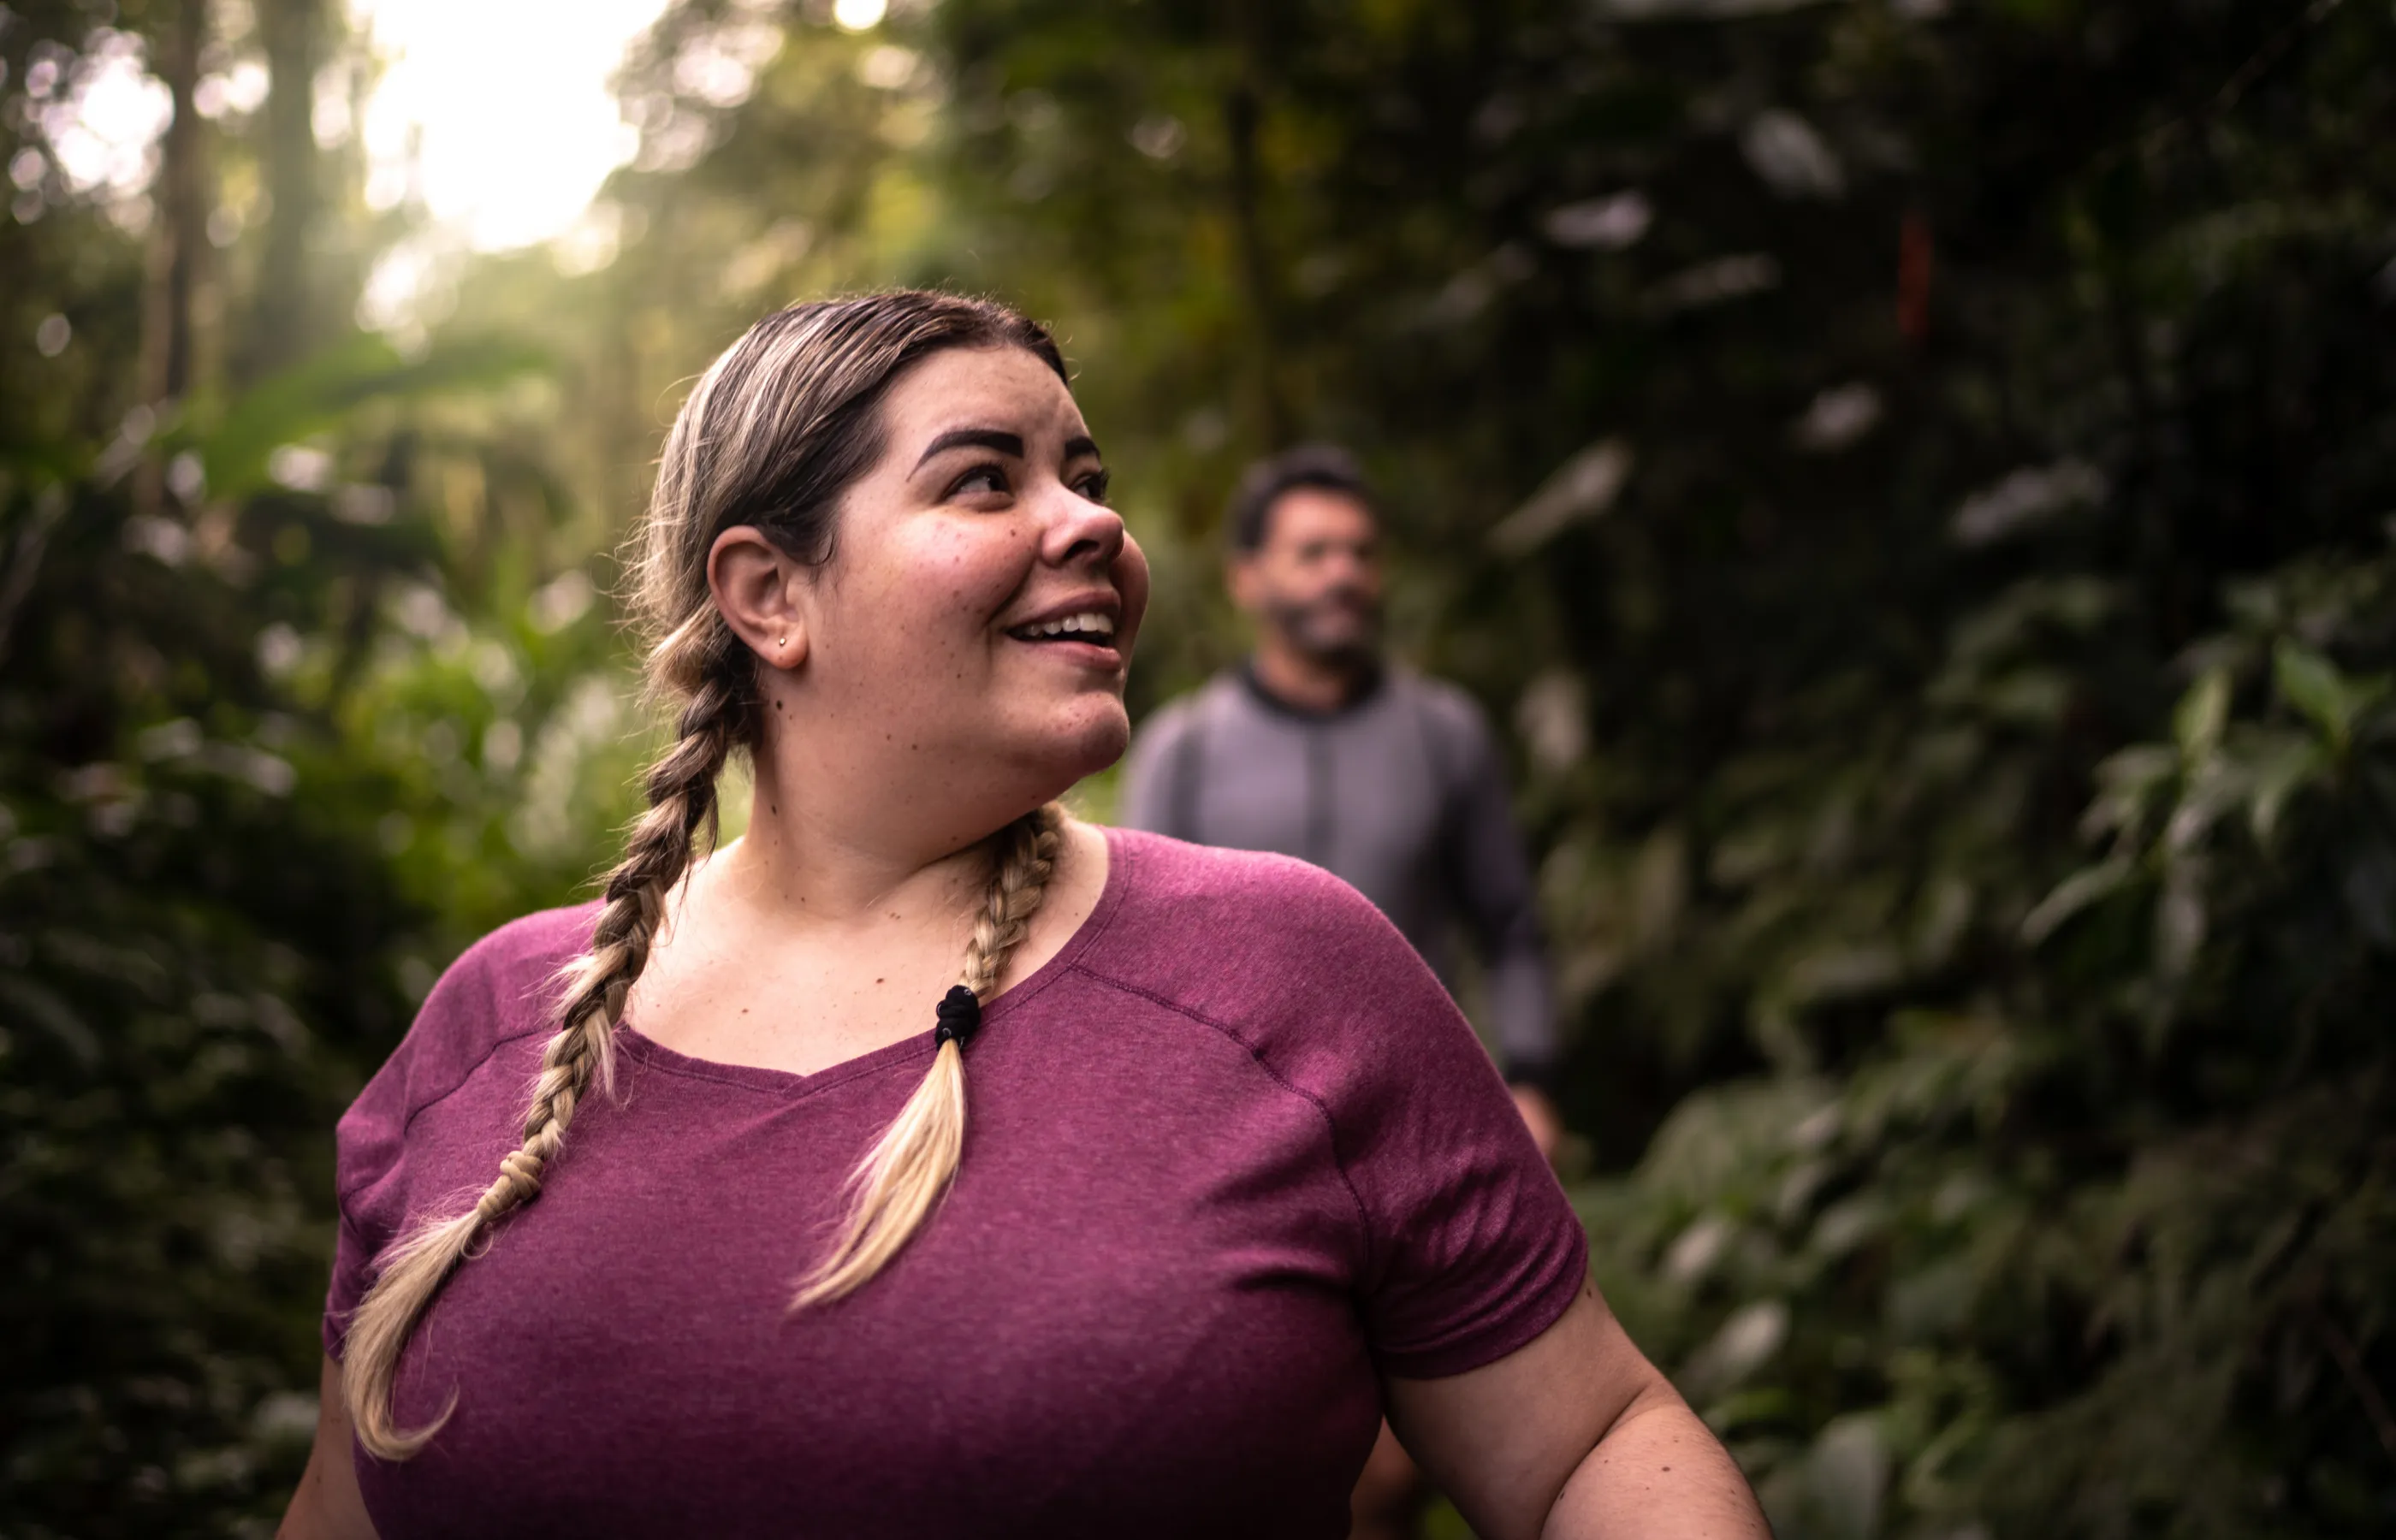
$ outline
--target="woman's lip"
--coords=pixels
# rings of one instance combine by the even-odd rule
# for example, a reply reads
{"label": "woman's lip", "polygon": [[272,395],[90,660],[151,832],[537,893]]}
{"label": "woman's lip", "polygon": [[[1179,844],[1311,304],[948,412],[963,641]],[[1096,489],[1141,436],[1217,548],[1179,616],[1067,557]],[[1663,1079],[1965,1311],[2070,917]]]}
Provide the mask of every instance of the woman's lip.
{"label": "woman's lip", "polygon": [[1037,651],[1059,655],[1061,660],[1091,667],[1113,669],[1122,666],[1124,655],[1112,641],[1104,644],[1059,638],[1034,642],[1010,636],[1020,644]]}

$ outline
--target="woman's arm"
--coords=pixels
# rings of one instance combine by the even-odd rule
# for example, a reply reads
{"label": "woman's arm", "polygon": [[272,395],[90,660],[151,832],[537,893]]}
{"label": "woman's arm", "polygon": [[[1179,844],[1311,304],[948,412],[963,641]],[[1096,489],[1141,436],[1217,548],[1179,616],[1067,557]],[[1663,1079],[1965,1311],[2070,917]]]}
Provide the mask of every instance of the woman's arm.
{"label": "woman's arm", "polygon": [[379,1540],[366,1510],[353,1463],[353,1431],[344,1396],[340,1364],[328,1355],[325,1360],[320,1378],[320,1414],[310,1458],[277,1533],[277,1540]]}
{"label": "woman's arm", "polygon": [[1486,1540],[1769,1540],[1770,1531],[1744,1478],[1722,1445],[1631,1340],[1592,1286],[1587,1284],[1564,1314],[1536,1340],[1496,1362],[1448,1378],[1388,1382],[1389,1416],[1401,1440]]}

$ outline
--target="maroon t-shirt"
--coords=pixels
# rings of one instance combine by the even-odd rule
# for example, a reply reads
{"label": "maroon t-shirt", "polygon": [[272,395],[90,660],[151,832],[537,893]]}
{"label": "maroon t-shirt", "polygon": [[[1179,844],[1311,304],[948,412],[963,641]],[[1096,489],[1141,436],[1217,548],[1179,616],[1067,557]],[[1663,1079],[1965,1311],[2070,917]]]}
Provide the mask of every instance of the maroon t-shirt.
{"label": "maroon t-shirt", "polygon": [[[405,1355],[395,1401],[401,1426],[421,1425],[456,1391],[456,1416],[412,1463],[356,1459],[368,1508],[384,1540],[420,1535],[1338,1535],[1380,1414],[1377,1374],[1436,1378],[1488,1363],[1535,1338],[1567,1308],[1585,1278],[1587,1241],[1471,1030],[1400,935],[1351,888],[1300,862],[1111,830],[1111,867],[1097,910],[1055,958],[991,1005],[965,1057],[970,1122],[961,1172],[940,1209],[885,1272],[847,1301],[791,1315],[786,1303],[841,1217],[844,1179],[921,1079],[934,1047],[925,1032],[811,1075],[695,1060],[623,1029],[617,1097],[587,1096],[542,1192],[449,1280]],[[443,976],[406,1041],[339,1124],[340,1236],[325,1334],[334,1354],[378,1253],[416,1215],[460,1212],[511,1148],[545,1035],[554,972],[586,942],[592,907],[534,914],[479,942]]]}

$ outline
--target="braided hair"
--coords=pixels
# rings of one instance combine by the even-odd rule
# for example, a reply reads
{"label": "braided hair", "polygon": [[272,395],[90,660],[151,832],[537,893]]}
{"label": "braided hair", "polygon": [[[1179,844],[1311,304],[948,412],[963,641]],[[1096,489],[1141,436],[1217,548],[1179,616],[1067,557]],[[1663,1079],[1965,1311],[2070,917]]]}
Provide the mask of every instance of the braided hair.
{"label": "braided hair", "polygon": [[[509,1215],[538,1198],[583,1095],[613,1087],[613,1043],[629,992],[645,969],[668,896],[716,833],[718,778],[735,754],[754,751],[764,740],[756,660],[715,608],[706,578],[707,554],[722,529],[752,524],[796,559],[818,566],[832,559],[839,497],[881,458],[885,445],[878,407],[899,373],[930,353],[956,347],[1022,347],[1066,378],[1056,344],[1039,325],[992,301],[915,291],[792,306],[756,324],[703,375],[669,433],[649,506],[632,544],[632,607],[655,642],[646,662],[651,694],[681,704],[674,741],[646,775],[646,805],[609,876],[588,949],[562,971],[554,1021],[515,1146],[473,1208],[450,1217],[429,1216],[388,1248],[349,1325],[343,1357],[343,1391],[361,1446],[383,1460],[407,1460],[431,1442],[456,1403],[419,1429],[397,1427],[392,1395],[404,1348],[446,1279]],[[965,1111],[961,1040],[943,1033],[925,1078],[854,1173],[849,1214],[829,1254],[799,1282],[793,1309],[842,1297],[868,1282],[922,1227],[954,1176],[962,1155]],[[960,987],[980,1002],[994,996],[1054,870],[1063,815],[1050,803],[992,835],[992,873],[961,970]]]}

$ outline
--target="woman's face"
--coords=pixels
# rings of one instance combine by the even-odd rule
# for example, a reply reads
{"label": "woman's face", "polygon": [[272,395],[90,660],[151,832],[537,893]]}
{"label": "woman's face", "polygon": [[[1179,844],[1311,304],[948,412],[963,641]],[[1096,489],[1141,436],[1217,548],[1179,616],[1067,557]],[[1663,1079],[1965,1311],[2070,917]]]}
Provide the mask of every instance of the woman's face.
{"label": "woman's face", "polygon": [[898,787],[965,796],[968,785],[1045,799],[1121,756],[1129,737],[1123,694],[1132,645],[1150,592],[1147,561],[1106,502],[1103,462],[1067,386],[1033,353],[1011,347],[943,350],[914,365],[896,381],[883,402],[884,457],[841,500],[830,562],[798,578],[793,597],[806,631],[804,659],[781,671],[791,698],[768,713],[795,711],[819,753],[845,741],[855,769]]}

